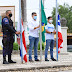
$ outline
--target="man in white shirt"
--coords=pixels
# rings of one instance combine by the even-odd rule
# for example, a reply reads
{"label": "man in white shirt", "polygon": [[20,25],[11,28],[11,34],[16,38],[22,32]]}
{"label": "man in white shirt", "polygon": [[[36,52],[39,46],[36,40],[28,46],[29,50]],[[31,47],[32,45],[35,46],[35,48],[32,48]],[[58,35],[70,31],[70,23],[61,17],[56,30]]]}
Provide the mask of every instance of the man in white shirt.
{"label": "man in white shirt", "polygon": [[29,43],[30,41],[29,50],[29,61],[32,62],[33,62],[32,57],[32,50],[34,46],[34,55],[35,61],[39,61],[37,53],[38,48],[39,36],[38,31],[40,26],[39,25],[36,20],[37,20],[37,15],[34,11],[32,14],[32,22],[31,20],[28,24],[29,32]]}
{"label": "man in white shirt", "polygon": [[52,23],[53,21],[51,16],[49,17],[48,18],[48,22],[46,26],[45,25],[46,33],[46,42],[45,55],[45,61],[49,61],[47,57],[49,47],[50,45],[50,53],[51,59],[52,61],[56,61],[56,59],[54,59],[53,54],[54,42],[54,35],[56,32],[53,24]]}

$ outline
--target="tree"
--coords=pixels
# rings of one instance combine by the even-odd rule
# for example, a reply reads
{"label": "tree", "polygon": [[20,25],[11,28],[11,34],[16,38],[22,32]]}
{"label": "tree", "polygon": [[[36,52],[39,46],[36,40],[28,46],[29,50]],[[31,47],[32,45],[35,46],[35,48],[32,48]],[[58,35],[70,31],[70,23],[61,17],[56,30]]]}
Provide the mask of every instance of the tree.
{"label": "tree", "polygon": [[[60,17],[63,18],[63,17],[66,18],[67,22],[66,26],[68,27],[68,32],[72,32],[72,5],[71,7],[67,4],[62,5],[64,6],[60,5],[59,4],[58,10]],[[56,13],[55,15],[56,11],[56,8],[54,7],[52,12],[53,22],[54,26],[56,23]]]}

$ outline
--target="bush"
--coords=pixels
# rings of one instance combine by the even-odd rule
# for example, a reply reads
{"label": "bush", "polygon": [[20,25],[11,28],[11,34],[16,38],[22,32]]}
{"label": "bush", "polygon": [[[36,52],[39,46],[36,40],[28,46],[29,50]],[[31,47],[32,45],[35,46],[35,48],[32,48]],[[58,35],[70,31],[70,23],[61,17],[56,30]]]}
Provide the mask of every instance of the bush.
{"label": "bush", "polygon": [[[14,43],[13,46],[13,50],[18,50],[18,43]],[[42,43],[42,50],[46,49],[45,48],[45,46],[43,42]],[[38,50],[40,50],[40,41],[38,44]],[[34,47],[33,48],[34,50]]]}
{"label": "bush", "polygon": [[[45,48],[45,46],[43,42],[42,43],[42,50],[46,49]],[[40,50],[40,41],[38,44],[38,50]]]}
{"label": "bush", "polygon": [[18,50],[18,45],[19,44],[15,43],[13,45],[13,50]]}

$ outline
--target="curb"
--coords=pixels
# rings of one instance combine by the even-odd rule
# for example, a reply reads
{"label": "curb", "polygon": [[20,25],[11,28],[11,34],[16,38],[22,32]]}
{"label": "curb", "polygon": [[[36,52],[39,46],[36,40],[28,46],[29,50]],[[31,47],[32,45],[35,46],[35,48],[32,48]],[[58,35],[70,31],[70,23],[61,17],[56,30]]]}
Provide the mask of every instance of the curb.
{"label": "curb", "polygon": [[9,72],[13,71],[17,71],[30,70],[36,70],[45,69],[56,68],[56,69],[59,68],[57,69],[64,67],[64,68],[67,67],[72,67],[72,65],[60,65],[56,66],[46,66],[42,67],[44,66],[40,67],[33,67],[25,68],[21,68],[9,69],[1,69],[0,72],[6,72],[9,71],[7,72],[11,71]]}

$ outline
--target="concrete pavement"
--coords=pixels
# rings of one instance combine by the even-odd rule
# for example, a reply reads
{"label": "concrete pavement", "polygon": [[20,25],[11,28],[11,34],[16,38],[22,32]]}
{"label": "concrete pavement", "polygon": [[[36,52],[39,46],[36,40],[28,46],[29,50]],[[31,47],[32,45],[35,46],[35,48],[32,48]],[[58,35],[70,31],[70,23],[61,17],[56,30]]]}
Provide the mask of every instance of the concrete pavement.
{"label": "concrete pavement", "polygon": [[[22,65],[21,63],[21,59],[19,55],[12,55],[12,59],[17,62],[16,64],[12,64],[4,65],[2,63],[2,55],[0,55],[0,72],[5,71],[3,72],[7,71],[5,72],[9,71],[8,72],[11,70],[12,71],[16,71],[14,70],[18,71],[16,70],[21,71],[23,70],[24,72],[27,71],[25,72],[29,71],[28,72],[31,70],[31,72],[36,72],[34,71],[39,72],[57,72],[65,70],[63,71],[67,70],[65,71],[70,70],[72,70],[72,53],[67,53],[65,54],[59,54],[59,61],[57,61],[55,62],[50,60],[50,55],[48,55],[50,61],[49,62],[45,62],[44,59],[44,54],[42,57],[43,60],[40,62],[35,62],[35,61],[32,63],[29,62],[29,60],[26,64],[25,61]],[[54,56],[56,59],[56,55],[54,52]],[[34,56],[32,56],[33,58],[34,61]],[[40,55],[39,58],[40,60]],[[27,57],[28,57],[28,56],[27,55]]]}

